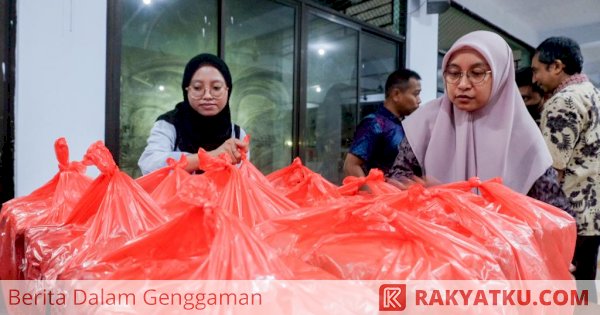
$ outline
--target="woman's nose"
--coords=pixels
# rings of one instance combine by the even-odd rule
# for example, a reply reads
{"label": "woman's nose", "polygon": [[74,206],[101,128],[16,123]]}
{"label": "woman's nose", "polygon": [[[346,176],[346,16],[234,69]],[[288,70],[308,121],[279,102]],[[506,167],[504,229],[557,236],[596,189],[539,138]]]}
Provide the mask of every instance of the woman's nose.
{"label": "woman's nose", "polygon": [[471,82],[466,73],[460,77],[458,82],[457,85],[460,88],[466,88],[471,87]]}

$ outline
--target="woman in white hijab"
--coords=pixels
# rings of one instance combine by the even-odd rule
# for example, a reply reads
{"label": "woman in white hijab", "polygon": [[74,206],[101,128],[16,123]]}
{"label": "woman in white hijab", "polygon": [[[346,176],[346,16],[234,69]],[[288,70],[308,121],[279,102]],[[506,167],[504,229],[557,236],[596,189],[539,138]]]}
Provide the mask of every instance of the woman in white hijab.
{"label": "woman in white hijab", "polygon": [[551,167],[552,159],[539,130],[527,111],[516,85],[512,51],[504,39],[495,33],[484,31],[475,31],[464,36],[455,42],[444,58],[442,66],[444,71],[445,95],[423,106],[402,122],[406,136],[400,147],[400,151],[387,177],[403,182],[414,177],[427,177],[445,183],[467,180],[475,175],[483,180],[501,176],[505,185],[516,191],[569,211],[570,207],[558,183],[556,171]]}

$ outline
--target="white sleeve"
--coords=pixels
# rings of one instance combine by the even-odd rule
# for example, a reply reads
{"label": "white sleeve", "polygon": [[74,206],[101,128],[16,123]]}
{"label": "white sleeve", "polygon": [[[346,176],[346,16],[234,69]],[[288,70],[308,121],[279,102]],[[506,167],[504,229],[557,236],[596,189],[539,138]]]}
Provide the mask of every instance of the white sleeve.
{"label": "white sleeve", "polygon": [[[240,140],[243,140],[245,138],[246,134],[245,130],[240,127]],[[246,155],[248,161],[250,161],[250,146],[248,146],[248,149]]]}
{"label": "white sleeve", "polygon": [[151,130],[149,138],[147,140],[147,145],[138,161],[138,165],[144,175],[161,168],[167,166],[166,160],[170,157],[177,160],[185,153],[177,151],[175,147],[176,133],[175,126],[163,120],[160,120],[155,122]]}

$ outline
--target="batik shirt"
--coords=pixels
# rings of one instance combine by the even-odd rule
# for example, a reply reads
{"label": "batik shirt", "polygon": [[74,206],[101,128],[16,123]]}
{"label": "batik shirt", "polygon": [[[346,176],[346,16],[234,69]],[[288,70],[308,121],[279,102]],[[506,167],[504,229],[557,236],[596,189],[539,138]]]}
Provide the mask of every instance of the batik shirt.
{"label": "batik shirt", "polygon": [[545,104],[541,120],[542,133],[553,158],[553,167],[564,172],[564,177],[561,183],[562,188],[569,200],[575,213],[579,235],[600,235],[600,206],[598,202],[600,191],[600,122],[599,118],[600,92],[588,80],[582,82],[576,82],[572,84],[563,84]]}
{"label": "batik shirt", "polygon": [[404,131],[401,124],[401,119],[394,115],[386,108],[383,105],[379,110],[365,117],[360,123],[356,130],[354,140],[349,152],[358,157],[364,161],[363,168],[366,174],[371,168],[377,168],[386,173],[392,165],[398,153],[398,147],[404,136]]}

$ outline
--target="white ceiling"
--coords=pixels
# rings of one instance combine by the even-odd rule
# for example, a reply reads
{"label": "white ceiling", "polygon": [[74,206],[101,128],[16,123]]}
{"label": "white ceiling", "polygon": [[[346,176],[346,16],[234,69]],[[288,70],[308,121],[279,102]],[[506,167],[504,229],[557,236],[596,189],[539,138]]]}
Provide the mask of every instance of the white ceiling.
{"label": "white ceiling", "polygon": [[580,44],[584,58],[584,71],[598,86],[600,82],[600,0],[453,0],[453,1],[519,39],[534,47],[538,46],[545,38],[552,36],[567,36],[572,38]]}

